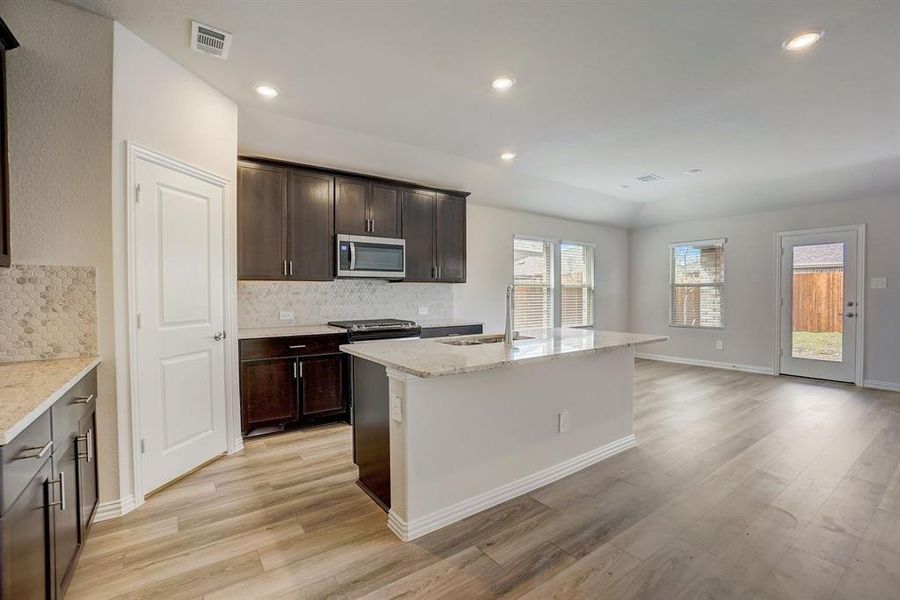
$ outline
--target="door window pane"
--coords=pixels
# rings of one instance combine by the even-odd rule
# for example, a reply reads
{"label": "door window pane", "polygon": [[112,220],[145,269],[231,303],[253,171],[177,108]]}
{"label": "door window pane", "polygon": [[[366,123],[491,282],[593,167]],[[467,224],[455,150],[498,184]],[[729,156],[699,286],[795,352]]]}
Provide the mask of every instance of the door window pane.
{"label": "door window pane", "polygon": [[842,362],[842,357],[844,294],[843,285],[845,248],[843,243],[794,246],[792,260],[792,343],[791,354],[793,358]]}

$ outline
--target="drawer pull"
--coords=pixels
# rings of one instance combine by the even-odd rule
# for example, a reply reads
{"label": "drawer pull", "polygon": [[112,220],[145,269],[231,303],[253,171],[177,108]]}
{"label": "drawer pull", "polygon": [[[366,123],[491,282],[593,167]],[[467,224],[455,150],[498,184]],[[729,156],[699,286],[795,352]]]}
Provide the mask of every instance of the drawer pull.
{"label": "drawer pull", "polygon": [[58,479],[54,479],[46,480],[48,484],[59,484],[59,494],[60,500],[55,502],[49,503],[48,507],[60,506],[59,507],[61,511],[66,511],[66,501],[64,472],[60,472]]}
{"label": "drawer pull", "polygon": [[93,431],[91,428],[86,434],[77,436],[76,439],[78,443],[85,443],[85,452],[78,451],[78,458],[86,460],[87,464],[93,462]]}
{"label": "drawer pull", "polygon": [[45,457],[51,449],[54,441],[50,440],[42,447],[38,447],[26,448],[16,459],[26,459],[35,458],[39,459]]}
{"label": "drawer pull", "polygon": [[92,393],[87,396],[83,397],[74,397],[70,404],[87,404],[91,402],[96,395]]}
{"label": "drawer pull", "polygon": [[306,345],[305,344],[302,344],[298,345],[291,345],[290,344],[289,349],[301,349],[306,347]]}

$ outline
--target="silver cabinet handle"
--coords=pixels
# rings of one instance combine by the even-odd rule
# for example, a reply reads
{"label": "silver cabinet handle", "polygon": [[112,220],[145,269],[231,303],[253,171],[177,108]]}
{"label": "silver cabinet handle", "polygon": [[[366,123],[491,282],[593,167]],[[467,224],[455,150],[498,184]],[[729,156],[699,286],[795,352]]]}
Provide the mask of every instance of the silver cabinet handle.
{"label": "silver cabinet handle", "polygon": [[288,269],[289,273],[287,273],[291,276],[293,276],[293,262],[294,261],[290,260],[288,262],[289,267]]}
{"label": "silver cabinet handle", "polygon": [[301,344],[297,345],[291,345],[290,344],[289,349],[301,349],[306,347],[306,345],[304,344]]}
{"label": "silver cabinet handle", "polygon": [[64,476],[64,472],[60,472],[58,479],[51,479],[46,482],[49,484],[59,484],[59,494],[60,500],[48,504],[48,507],[60,506],[59,507],[61,511],[65,511],[66,509],[65,481]]}
{"label": "silver cabinet handle", "polygon": [[303,376],[303,362],[299,362],[298,360],[299,368],[299,377],[302,378]]}
{"label": "silver cabinet handle", "polygon": [[294,379],[297,379],[298,377],[298,363],[295,361],[294,360],[293,367],[293,375]]}
{"label": "silver cabinet handle", "polygon": [[376,220],[374,219],[375,218],[371,219],[371,232],[375,232],[375,224]]}
{"label": "silver cabinet handle", "polygon": [[287,260],[283,260],[283,275],[286,276],[288,275],[288,262]]}
{"label": "silver cabinet handle", "polygon": [[76,397],[72,399],[71,404],[87,404],[91,402],[96,396],[92,393],[87,396],[81,397]]}
{"label": "silver cabinet handle", "polygon": [[24,449],[15,459],[27,459],[34,458],[39,459],[45,457],[52,448],[53,446],[53,441],[49,440],[43,447],[33,447]]}
{"label": "silver cabinet handle", "polygon": [[76,437],[77,442],[85,442],[85,453],[78,451],[78,459],[84,459],[90,464],[93,460],[93,430],[91,429],[84,435],[80,435]]}

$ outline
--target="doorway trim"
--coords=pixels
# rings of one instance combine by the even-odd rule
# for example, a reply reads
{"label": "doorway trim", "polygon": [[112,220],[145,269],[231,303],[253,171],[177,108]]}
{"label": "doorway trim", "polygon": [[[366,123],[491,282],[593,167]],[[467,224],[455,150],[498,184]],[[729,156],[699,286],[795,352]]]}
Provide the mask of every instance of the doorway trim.
{"label": "doorway trim", "polygon": [[823,234],[839,232],[855,232],[857,236],[857,303],[856,360],[854,380],[854,385],[864,387],[864,348],[866,303],[865,305],[866,274],[865,270],[866,256],[866,224],[851,225],[776,232],[774,241],[775,283],[774,309],[775,323],[773,370],[774,375],[781,375],[781,311],[782,287],[782,269],[781,250],[784,237],[796,235]]}
{"label": "doorway trim", "polygon": [[[152,150],[130,141],[126,141],[126,242],[128,356],[128,406],[130,413],[132,484],[133,502],[129,502],[128,510],[122,510],[121,515],[140,506],[144,501],[140,423],[140,398],[135,374],[137,370],[137,322],[136,299],[135,204],[138,198],[134,175],[137,160],[143,160],[201,180],[222,189],[223,213],[223,290],[224,328],[226,332],[224,359],[226,431],[226,449],[229,454],[240,451],[243,447],[240,431],[237,360],[237,275],[236,252],[236,209],[231,192],[231,180]],[[123,460],[123,435],[119,430],[119,457]]]}

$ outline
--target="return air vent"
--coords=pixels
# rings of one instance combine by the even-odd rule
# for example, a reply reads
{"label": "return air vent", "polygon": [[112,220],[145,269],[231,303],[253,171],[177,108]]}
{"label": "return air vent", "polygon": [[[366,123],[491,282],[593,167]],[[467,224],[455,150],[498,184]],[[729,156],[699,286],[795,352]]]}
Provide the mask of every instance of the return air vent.
{"label": "return air vent", "polygon": [[634,178],[639,181],[645,182],[649,182],[662,181],[664,178],[658,175],[652,173]]}
{"label": "return air vent", "polygon": [[233,34],[192,20],[192,39],[191,46],[193,50],[199,52],[222,59],[227,59],[231,44]]}

